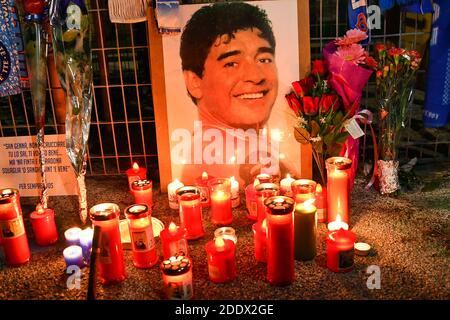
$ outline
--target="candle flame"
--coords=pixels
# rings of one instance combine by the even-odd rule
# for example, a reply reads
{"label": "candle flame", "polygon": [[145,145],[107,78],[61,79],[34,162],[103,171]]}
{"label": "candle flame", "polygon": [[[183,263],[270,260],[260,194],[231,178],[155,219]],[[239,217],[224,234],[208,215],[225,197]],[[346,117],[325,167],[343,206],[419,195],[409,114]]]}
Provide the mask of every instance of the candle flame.
{"label": "candle flame", "polygon": [[267,222],[265,218],[262,222],[262,229],[263,231],[267,231]]}
{"label": "candle flame", "polygon": [[291,179],[291,175],[289,173],[287,174],[286,175],[286,179]]}
{"label": "candle flame", "polygon": [[179,179],[177,177],[173,182],[178,184],[179,183],[180,183]]}
{"label": "candle flame", "polygon": [[225,243],[222,237],[217,237],[215,240],[215,246],[217,249],[221,249],[225,247]]}
{"label": "candle flame", "polygon": [[309,199],[305,201],[304,200],[304,205],[305,207],[309,207],[313,205],[313,203],[317,200],[314,198],[310,199]]}
{"label": "candle flame", "polygon": [[316,189],[316,193],[322,193],[322,188],[321,184],[317,184]]}
{"label": "candle flame", "polygon": [[203,171],[205,172],[202,172],[202,180],[207,180],[208,179],[208,175],[207,172]]}
{"label": "candle flame", "polygon": [[235,177],[233,176],[231,176],[230,179],[231,182],[235,181]]}
{"label": "candle flame", "polygon": [[279,155],[279,159],[284,160],[282,159],[286,159],[284,158],[286,157],[284,153],[280,153]]}
{"label": "candle flame", "polygon": [[229,163],[235,163],[236,159],[236,158],[234,155],[230,158]]}
{"label": "candle flame", "polygon": [[37,204],[36,209],[36,210],[38,214],[42,214],[44,213],[44,209],[42,204],[41,203]]}
{"label": "candle flame", "polygon": [[259,179],[255,179],[253,185],[255,187],[260,184]]}
{"label": "candle flame", "polygon": [[139,165],[135,162],[134,162],[132,167],[134,171],[138,171],[139,169]]}
{"label": "candle flame", "polygon": [[171,222],[169,226],[169,231],[171,234],[175,234],[177,230],[177,227],[175,223],[173,222]]}

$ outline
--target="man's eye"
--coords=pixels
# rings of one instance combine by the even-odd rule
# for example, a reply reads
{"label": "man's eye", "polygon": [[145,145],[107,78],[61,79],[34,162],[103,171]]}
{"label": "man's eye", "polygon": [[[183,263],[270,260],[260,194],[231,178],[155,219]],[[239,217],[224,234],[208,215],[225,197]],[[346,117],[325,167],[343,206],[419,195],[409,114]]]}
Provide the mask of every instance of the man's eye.
{"label": "man's eye", "polygon": [[232,68],[237,66],[237,62],[229,62],[225,64],[224,67],[227,68]]}
{"label": "man's eye", "polygon": [[273,59],[271,58],[260,58],[259,60],[260,62],[265,64],[270,63],[274,62],[273,61]]}

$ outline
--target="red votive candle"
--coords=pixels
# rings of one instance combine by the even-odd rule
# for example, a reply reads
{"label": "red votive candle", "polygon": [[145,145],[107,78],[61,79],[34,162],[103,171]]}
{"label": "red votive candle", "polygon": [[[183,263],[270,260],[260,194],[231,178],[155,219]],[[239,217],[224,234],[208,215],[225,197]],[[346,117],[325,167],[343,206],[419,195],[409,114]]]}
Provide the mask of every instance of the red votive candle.
{"label": "red votive candle", "polygon": [[196,178],[195,181],[195,185],[200,191],[201,197],[200,199],[202,207],[209,207],[210,205],[210,192],[209,188],[208,183],[211,180],[215,178],[213,177],[208,175],[207,172],[203,172],[201,176]]}
{"label": "red votive candle", "polygon": [[149,214],[151,215],[151,209],[153,205],[152,196],[152,181],[150,180],[137,180],[132,183],[132,189],[135,201],[135,204],[145,204],[148,206],[149,210]]}
{"label": "red votive candle", "polygon": [[163,261],[160,266],[162,273],[165,298],[171,300],[187,300],[193,298],[192,271],[192,264],[190,259],[184,256],[173,256],[168,259]]}
{"label": "red votive candle", "polygon": [[256,221],[257,219],[257,197],[255,187],[260,184],[259,180],[255,179],[253,183],[248,185],[245,189],[246,205],[247,210],[248,210],[247,218],[251,220]]}
{"label": "red votive candle", "polygon": [[185,186],[177,190],[177,195],[179,204],[179,208],[181,227],[186,229],[185,238],[189,240],[197,239],[203,237],[205,233],[204,231],[202,219],[202,209],[200,201],[200,192],[198,188],[193,186]]}
{"label": "red votive candle", "polygon": [[99,244],[97,251],[97,256],[99,275],[100,282],[104,285],[123,281],[126,277],[124,260],[120,233],[119,222],[120,210],[118,205],[113,203],[103,203],[93,206],[90,210],[90,218],[94,226],[100,227]]}
{"label": "red votive candle", "polygon": [[267,225],[266,220],[265,218],[262,222],[258,222],[254,224],[253,224],[252,228],[254,236],[254,254],[257,261],[266,263],[267,261]]}
{"label": "red votive candle", "polygon": [[18,197],[18,190],[9,188],[0,190],[0,233],[1,243],[3,247],[6,263],[11,266],[17,266],[22,265],[28,262],[30,258],[30,251],[24,225],[21,207],[17,197]]}
{"label": "red votive candle", "polygon": [[128,177],[129,190],[132,191],[132,184],[134,181],[141,180],[145,180],[147,171],[146,168],[141,168],[135,161],[132,166],[133,167],[126,170],[127,179]]}
{"label": "red votive candle", "polygon": [[264,204],[267,208],[267,231],[268,235],[267,242],[268,249],[267,260],[267,279],[271,285],[281,286],[290,284],[295,280],[294,261],[294,230],[293,217],[294,201],[292,198],[283,196],[274,196],[265,200]]}
{"label": "red votive candle", "polygon": [[211,180],[208,184],[210,189],[211,201],[211,219],[213,224],[218,225],[224,225],[231,224],[233,219],[232,213],[231,192],[231,184],[229,179],[223,178],[216,179]]}
{"label": "red votive candle", "polygon": [[352,162],[350,159],[342,157],[333,157],[326,160],[327,176],[327,198],[328,208],[327,212],[328,216],[328,222],[335,221],[337,214],[340,214],[342,220],[348,224],[349,224],[349,211],[350,183],[350,179],[349,179]]}
{"label": "red votive candle", "polygon": [[168,259],[172,256],[188,256],[188,247],[187,242],[185,238],[185,231],[183,228],[179,227],[173,222],[171,222],[168,228],[163,229],[160,234],[161,239],[162,243],[162,247],[163,259]]}
{"label": "red votive candle", "polygon": [[30,218],[35,238],[36,243],[41,246],[47,246],[53,244],[58,240],[58,236],[57,229],[55,224],[54,215],[54,210],[47,208],[45,210],[42,204],[38,204],[35,211],[30,214]]}
{"label": "red votive candle", "polygon": [[125,215],[127,219],[129,227],[130,238],[132,246],[132,257],[134,266],[138,268],[149,268],[156,264],[158,261],[156,246],[153,233],[151,218],[148,205],[142,204],[135,204],[125,208]]}
{"label": "red votive candle", "polygon": [[212,282],[219,283],[223,283],[231,281],[236,278],[237,272],[236,273],[235,254],[235,243],[231,240],[219,237],[214,240],[209,241],[206,245],[209,278]]}
{"label": "red votive candle", "polygon": [[341,230],[333,231],[329,232],[327,236],[327,266],[331,271],[340,273],[352,271],[354,267],[354,244],[356,239],[355,235],[352,231],[348,230],[340,229]]}
{"label": "red votive candle", "polygon": [[291,186],[294,197],[296,204],[298,204],[302,203],[307,200],[314,199],[315,199],[316,183],[315,181],[308,179],[298,179],[293,182]]}
{"label": "red votive candle", "polygon": [[319,183],[316,187],[315,198],[316,200],[314,204],[317,208],[317,221],[320,222],[326,222],[327,220],[327,191],[326,187],[322,187]]}
{"label": "red votive candle", "polygon": [[257,220],[258,222],[262,222],[266,217],[266,208],[264,205],[264,200],[270,197],[278,195],[279,191],[279,186],[273,183],[261,183],[255,187],[257,198]]}

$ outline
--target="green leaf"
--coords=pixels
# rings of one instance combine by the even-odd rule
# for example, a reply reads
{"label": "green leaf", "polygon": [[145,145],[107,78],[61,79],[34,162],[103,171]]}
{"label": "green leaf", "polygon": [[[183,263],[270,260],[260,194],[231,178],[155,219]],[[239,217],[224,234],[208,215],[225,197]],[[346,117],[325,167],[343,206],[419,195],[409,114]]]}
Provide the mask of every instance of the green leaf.
{"label": "green leaf", "polygon": [[297,141],[303,144],[308,144],[309,142],[310,135],[308,131],[306,129],[302,128],[295,128],[294,132],[294,136]]}

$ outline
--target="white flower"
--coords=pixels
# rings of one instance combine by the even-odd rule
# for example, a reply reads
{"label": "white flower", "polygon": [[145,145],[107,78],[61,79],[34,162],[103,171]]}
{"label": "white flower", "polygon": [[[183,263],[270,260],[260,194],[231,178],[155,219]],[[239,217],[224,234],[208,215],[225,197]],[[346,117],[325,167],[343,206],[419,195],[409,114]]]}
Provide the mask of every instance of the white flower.
{"label": "white flower", "polygon": [[318,142],[322,140],[320,136],[319,135],[316,137],[311,137],[310,140],[312,142]]}
{"label": "white flower", "polygon": [[319,121],[321,121],[319,122],[323,124],[326,123],[325,117],[321,117]]}

